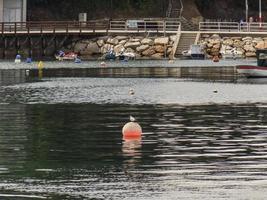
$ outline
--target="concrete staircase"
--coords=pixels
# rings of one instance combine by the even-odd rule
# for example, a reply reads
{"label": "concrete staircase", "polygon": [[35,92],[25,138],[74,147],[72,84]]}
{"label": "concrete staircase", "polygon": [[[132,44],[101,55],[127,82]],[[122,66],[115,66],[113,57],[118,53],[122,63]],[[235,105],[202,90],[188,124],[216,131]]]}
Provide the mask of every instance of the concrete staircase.
{"label": "concrete staircase", "polygon": [[182,28],[182,31],[197,31],[198,29],[198,25],[193,24],[192,22],[181,16],[180,19],[181,24]]}
{"label": "concrete staircase", "polygon": [[194,45],[196,40],[197,39],[198,35],[197,33],[192,33],[186,32],[185,34],[183,31],[180,35],[180,36],[177,47],[175,51],[175,55],[182,55],[182,52],[190,49],[190,47],[193,43]]}

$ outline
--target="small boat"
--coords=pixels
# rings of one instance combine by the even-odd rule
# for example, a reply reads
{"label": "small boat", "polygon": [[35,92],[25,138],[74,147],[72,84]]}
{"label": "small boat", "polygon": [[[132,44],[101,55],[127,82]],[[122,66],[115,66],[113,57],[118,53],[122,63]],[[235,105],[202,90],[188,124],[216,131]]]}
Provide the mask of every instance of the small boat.
{"label": "small boat", "polygon": [[17,54],[14,62],[17,63],[21,63],[21,55]]}
{"label": "small boat", "polygon": [[205,59],[205,54],[202,46],[200,45],[191,45],[189,50],[184,51],[183,50],[182,55],[185,57],[193,59]]}
{"label": "small boat", "polygon": [[113,49],[110,49],[105,55],[105,60],[116,60],[116,55]]}
{"label": "small boat", "polygon": [[67,60],[74,60],[76,59],[78,55],[77,54],[73,52],[65,53],[63,51],[59,51],[55,56],[56,59],[60,61]]}
{"label": "small boat", "polygon": [[256,54],[257,56],[257,65],[236,65],[237,73],[245,76],[246,77],[251,78],[249,77],[254,78],[267,77],[267,49],[263,49],[265,50],[257,50]]}

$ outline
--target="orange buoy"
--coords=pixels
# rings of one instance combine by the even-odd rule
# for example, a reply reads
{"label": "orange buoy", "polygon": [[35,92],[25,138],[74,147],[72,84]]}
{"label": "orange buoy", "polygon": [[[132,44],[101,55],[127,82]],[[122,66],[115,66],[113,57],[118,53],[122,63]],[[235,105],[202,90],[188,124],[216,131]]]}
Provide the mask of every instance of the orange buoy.
{"label": "orange buoy", "polygon": [[142,129],[140,125],[138,123],[134,122],[130,122],[126,124],[125,124],[122,130],[122,132],[124,140],[139,139],[141,138],[142,134]]}

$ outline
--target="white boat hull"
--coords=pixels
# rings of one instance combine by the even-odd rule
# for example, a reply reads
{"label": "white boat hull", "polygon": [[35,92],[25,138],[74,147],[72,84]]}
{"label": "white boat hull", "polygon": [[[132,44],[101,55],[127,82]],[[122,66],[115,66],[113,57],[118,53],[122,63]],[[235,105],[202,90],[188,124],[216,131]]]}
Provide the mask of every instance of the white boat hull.
{"label": "white boat hull", "polygon": [[237,66],[237,70],[238,74],[245,75],[243,76],[250,77],[267,77],[267,67],[251,66],[247,66],[243,65],[245,66]]}

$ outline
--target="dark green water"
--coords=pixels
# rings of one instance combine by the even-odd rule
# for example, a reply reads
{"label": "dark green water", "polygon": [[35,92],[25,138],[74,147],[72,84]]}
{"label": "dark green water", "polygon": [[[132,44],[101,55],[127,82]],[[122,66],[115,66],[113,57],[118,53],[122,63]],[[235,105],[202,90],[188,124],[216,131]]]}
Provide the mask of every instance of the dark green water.
{"label": "dark green water", "polygon": [[[27,199],[77,200],[98,199],[223,199],[266,199],[267,175],[267,110],[265,86],[256,84],[210,83],[170,79],[86,79],[71,78],[67,79],[47,79],[42,82],[0,85],[0,199],[8,200]],[[136,117],[144,131],[141,141],[123,141],[121,131],[123,125],[127,122],[130,115]],[[136,93],[133,97],[128,95],[129,88],[134,88]],[[213,91],[215,87],[218,91],[215,95]],[[264,89],[255,90],[260,87]]]}

